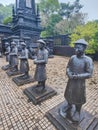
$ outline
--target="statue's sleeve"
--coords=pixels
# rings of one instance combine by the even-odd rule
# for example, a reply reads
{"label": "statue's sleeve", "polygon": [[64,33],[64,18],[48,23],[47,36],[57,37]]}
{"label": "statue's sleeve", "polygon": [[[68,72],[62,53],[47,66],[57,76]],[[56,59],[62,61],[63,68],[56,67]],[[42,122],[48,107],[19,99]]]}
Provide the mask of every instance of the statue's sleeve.
{"label": "statue's sleeve", "polygon": [[17,47],[9,54],[12,55],[18,55],[18,48]]}
{"label": "statue's sleeve", "polygon": [[15,51],[13,54],[13,55],[17,55],[18,53],[18,48],[16,46]]}
{"label": "statue's sleeve", "polygon": [[10,53],[11,49],[12,48],[8,47],[8,53]]}
{"label": "statue's sleeve", "polygon": [[87,58],[85,65],[85,68],[84,73],[80,74],[78,74],[78,78],[84,79],[92,77],[93,71],[93,62],[91,58]]}
{"label": "statue's sleeve", "polygon": [[42,60],[35,59],[34,62],[36,64],[44,64],[42,63],[46,64],[48,61],[48,51],[45,50],[44,55]]}
{"label": "statue's sleeve", "polygon": [[47,50],[44,54],[44,60],[46,64],[48,61],[48,52]]}
{"label": "statue's sleeve", "polygon": [[66,75],[70,78],[72,76],[71,65],[72,59],[71,57],[67,65],[66,71]]}
{"label": "statue's sleeve", "polygon": [[[26,48],[25,52],[21,52],[21,56],[18,58],[23,59],[28,59],[28,50]],[[23,53],[23,54],[22,55],[22,53]]]}
{"label": "statue's sleeve", "polygon": [[9,54],[10,52],[10,47],[9,47],[7,48],[6,49],[6,50],[5,54]]}
{"label": "statue's sleeve", "polygon": [[28,51],[27,48],[25,52],[27,52],[25,54],[25,58],[28,59]]}

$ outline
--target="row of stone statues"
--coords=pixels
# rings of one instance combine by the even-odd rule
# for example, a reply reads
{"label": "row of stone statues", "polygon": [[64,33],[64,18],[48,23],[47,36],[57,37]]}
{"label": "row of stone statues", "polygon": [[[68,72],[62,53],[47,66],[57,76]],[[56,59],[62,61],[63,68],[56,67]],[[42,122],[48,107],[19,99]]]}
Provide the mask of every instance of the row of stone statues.
{"label": "row of stone statues", "polygon": [[[25,79],[29,78],[29,70],[28,55],[29,53],[27,47],[26,49],[26,45],[24,41],[20,41],[21,49],[21,51],[18,55],[18,50],[17,46],[15,42],[11,42],[11,47],[10,45],[7,41],[7,43],[5,43],[6,51],[5,53],[6,57],[6,61],[10,63],[9,64],[8,66],[10,69],[11,74],[15,74],[14,73],[16,74],[16,72],[20,71],[20,73],[24,75],[20,76],[20,79]],[[48,60],[48,52],[46,48],[45,50],[46,43],[42,40],[41,39],[37,41],[38,43],[38,51],[35,59],[34,60],[34,64],[36,64],[36,69],[34,79],[36,81],[38,81],[38,83],[37,87],[41,86],[39,87],[42,88],[42,91],[45,87],[45,82],[47,77],[46,76],[46,68],[45,66]],[[18,71],[18,63],[19,63],[18,59],[20,59],[20,68]]]}
{"label": "row of stone statues", "polygon": [[[75,55],[72,56],[69,61],[66,69],[66,73],[69,79],[68,80],[68,81],[64,95],[64,96],[66,100],[68,102],[61,107],[60,108],[59,113],[61,117],[66,118],[67,118],[73,122],[79,122],[80,120],[80,115],[82,106],[86,101],[86,90],[85,81],[86,79],[91,77],[93,72],[93,63],[91,58],[85,55],[85,51],[87,46],[87,42],[83,39],[79,39],[74,43],[75,47],[74,46],[75,51]],[[45,88],[45,82],[47,78],[46,75],[46,66],[48,59],[48,52],[45,48],[45,42],[41,39],[37,41],[39,45],[38,46],[38,50],[36,58],[34,60],[34,64],[36,64],[35,76],[34,77],[35,81],[38,81],[38,83],[36,86],[40,92],[44,92]],[[29,74],[28,54],[28,50],[26,49],[26,45],[22,40],[21,42],[22,50],[19,56],[20,60],[20,71],[25,74],[20,78],[28,78]],[[17,65],[18,67],[17,52],[17,48],[15,42],[12,42],[11,45],[11,50],[10,50],[9,46],[7,46],[6,57],[7,60],[13,69],[13,71],[17,71],[18,70]],[[8,60],[9,58],[10,56],[10,60]]]}

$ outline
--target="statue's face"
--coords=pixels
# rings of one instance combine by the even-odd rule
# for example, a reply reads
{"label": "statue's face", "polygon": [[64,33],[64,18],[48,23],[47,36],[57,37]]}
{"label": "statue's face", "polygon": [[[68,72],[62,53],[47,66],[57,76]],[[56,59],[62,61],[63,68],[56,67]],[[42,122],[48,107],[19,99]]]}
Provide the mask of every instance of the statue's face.
{"label": "statue's face", "polygon": [[7,42],[5,42],[5,47],[6,49],[9,45],[9,43]]}
{"label": "statue's face", "polygon": [[13,48],[17,45],[12,44],[11,47]]}
{"label": "statue's face", "polygon": [[5,44],[5,48],[7,48],[9,45],[10,44]]}
{"label": "statue's face", "polygon": [[25,49],[25,46],[23,45],[21,45],[22,49]]}
{"label": "statue's face", "polygon": [[83,55],[86,47],[84,46],[86,45],[80,44],[75,44],[75,53],[78,57],[79,56]]}
{"label": "statue's face", "polygon": [[44,48],[44,44],[40,43],[38,44],[40,45],[38,45],[40,49],[43,49]]}

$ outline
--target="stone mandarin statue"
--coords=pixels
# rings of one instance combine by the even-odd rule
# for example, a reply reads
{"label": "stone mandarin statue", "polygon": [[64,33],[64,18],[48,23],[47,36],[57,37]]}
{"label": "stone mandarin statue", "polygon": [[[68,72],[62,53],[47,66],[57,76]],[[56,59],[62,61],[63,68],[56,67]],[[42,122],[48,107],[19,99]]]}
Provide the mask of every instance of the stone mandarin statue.
{"label": "stone mandarin statue", "polygon": [[[67,105],[60,109],[60,115],[64,117],[64,118],[69,117],[70,117],[70,118],[74,123],[74,121],[79,122],[80,120],[80,114],[82,105],[86,102],[86,94],[85,90],[86,92],[85,80],[91,77],[92,77],[93,69],[93,63],[91,58],[85,55],[85,53],[84,53],[87,46],[87,42],[83,39],[80,39],[75,42],[75,55],[72,56],[69,61],[67,66],[66,73],[69,79],[68,80],[68,81],[65,92],[64,96],[67,101]],[[73,111],[73,107],[75,108]]]}
{"label": "stone mandarin statue", "polygon": [[10,51],[11,51],[9,42],[5,42],[5,49],[6,49],[5,53],[6,57],[6,61],[9,62],[10,60],[10,56],[9,58]]}
{"label": "stone mandarin statue", "polygon": [[46,84],[46,78],[47,80],[46,71],[46,65],[48,61],[48,52],[46,48],[46,43],[41,39],[40,38],[37,42],[38,46],[37,47],[37,51],[34,61],[35,66],[36,64],[35,74],[33,79],[33,83],[35,81],[37,81],[37,84],[34,85],[25,89],[24,92],[28,97],[30,101],[32,101],[34,105],[36,105],[49,98],[50,98],[56,94],[56,92],[50,87]]}
{"label": "stone mandarin statue", "polygon": [[11,61],[10,54],[11,50],[10,43],[6,41],[5,44],[5,50],[6,62],[8,62],[8,65],[2,66],[3,71],[4,70],[6,70],[10,69],[11,65]]}
{"label": "stone mandarin statue", "polygon": [[26,45],[25,42],[21,41],[23,42],[20,43],[21,45],[22,50],[21,50],[19,58],[20,58],[20,72],[24,74],[21,78],[25,79],[28,78],[29,78],[29,69],[28,56],[28,49],[26,49]]}
{"label": "stone mandarin statue", "polygon": [[18,49],[15,42],[13,42],[15,41],[11,42],[11,51],[9,55],[10,55],[11,69],[11,70],[16,72],[17,70],[18,72]]}
{"label": "stone mandarin statue", "polygon": [[34,59],[34,64],[36,64],[36,69],[34,78],[36,82],[37,81],[38,81],[38,85],[36,86],[39,90],[39,87],[41,91],[45,90],[45,82],[47,78],[46,73],[46,65],[48,61],[48,52],[45,48],[46,43],[41,39],[37,41],[38,43],[38,47],[39,47],[37,55],[35,61]]}

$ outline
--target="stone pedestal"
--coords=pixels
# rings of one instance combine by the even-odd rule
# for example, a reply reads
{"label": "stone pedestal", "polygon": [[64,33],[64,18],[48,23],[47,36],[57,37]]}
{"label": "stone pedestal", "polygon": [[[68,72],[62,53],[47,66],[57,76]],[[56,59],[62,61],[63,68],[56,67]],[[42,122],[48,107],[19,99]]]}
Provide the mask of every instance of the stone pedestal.
{"label": "stone pedestal", "polygon": [[4,65],[6,66],[2,66],[2,70],[6,71],[6,70],[10,69],[10,65]]}
{"label": "stone pedestal", "polygon": [[69,120],[66,118],[62,118],[64,117],[60,116],[59,111],[61,107],[66,103],[64,102],[60,104],[55,107],[49,111],[47,112],[45,116],[49,119],[52,124],[54,124],[54,125],[57,129],[58,130],[93,130],[93,128],[97,125],[98,121],[98,119],[97,119],[89,113],[86,111],[84,111],[82,110],[79,124],[73,123]]}
{"label": "stone pedestal", "polygon": [[49,55],[48,58],[54,58],[54,55]]}
{"label": "stone pedestal", "polygon": [[12,79],[18,86],[26,84],[33,82],[34,82],[34,80],[30,75],[28,78],[22,79],[21,76],[17,76],[19,77],[15,77]]}
{"label": "stone pedestal", "polygon": [[19,71],[12,71],[10,70],[6,72],[8,76],[13,76],[21,74],[21,72]]}
{"label": "stone pedestal", "polygon": [[36,84],[35,86],[31,86],[31,87],[25,89],[24,92],[30,100],[31,101],[32,101],[34,105],[35,103],[35,105],[40,103],[45,100],[52,97],[53,96],[57,94],[57,92],[50,87],[46,86],[45,90],[43,92],[39,92],[37,89]]}

